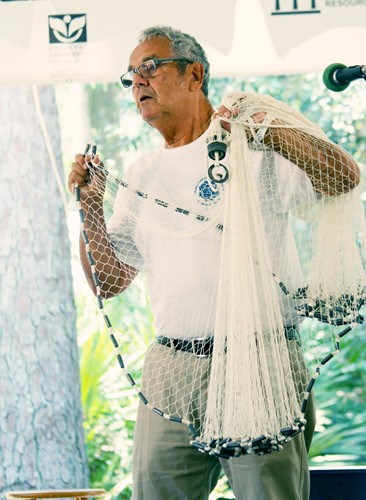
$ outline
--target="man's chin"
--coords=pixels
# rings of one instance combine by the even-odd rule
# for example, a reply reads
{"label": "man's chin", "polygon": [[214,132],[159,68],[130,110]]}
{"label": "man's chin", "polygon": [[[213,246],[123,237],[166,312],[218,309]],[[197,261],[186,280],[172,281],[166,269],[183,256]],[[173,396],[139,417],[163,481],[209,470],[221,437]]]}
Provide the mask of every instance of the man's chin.
{"label": "man's chin", "polygon": [[144,110],[141,110],[140,108],[140,115],[143,120],[150,125],[153,126],[153,122],[155,121],[156,117],[156,116],[154,113],[150,112],[150,113]]}

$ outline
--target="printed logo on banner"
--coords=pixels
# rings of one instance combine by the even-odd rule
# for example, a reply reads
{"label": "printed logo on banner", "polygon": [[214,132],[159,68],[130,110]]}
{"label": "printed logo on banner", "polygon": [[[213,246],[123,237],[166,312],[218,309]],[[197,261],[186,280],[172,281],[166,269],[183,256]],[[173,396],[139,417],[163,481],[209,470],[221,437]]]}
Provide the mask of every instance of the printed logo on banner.
{"label": "printed logo on banner", "polygon": [[281,15],[304,14],[319,14],[321,11],[317,9],[316,0],[293,0],[289,1],[283,0],[275,0],[275,10],[270,13],[273,15]]}
{"label": "printed logo on banner", "polygon": [[51,15],[48,17],[49,21],[49,42],[52,44],[56,44],[60,43],[65,44],[80,43],[87,42],[87,31],[86,14],[64,14],[62,15]]}
{"label": "printed logo on banner", "polygon": [[[289,53],[306,43],[312,43],[311,39],[318,36],[324,36],[327,31],[345,27],[365,29],[365,16],[366,0],[257,0],[262,8],[274,49],[281,59],[285,59]],[[324,53],[329,49],[323,46],[319,52]],[[336,7],[341,7],[338,14]],[[320,14],[314,16],[309,14]]]}

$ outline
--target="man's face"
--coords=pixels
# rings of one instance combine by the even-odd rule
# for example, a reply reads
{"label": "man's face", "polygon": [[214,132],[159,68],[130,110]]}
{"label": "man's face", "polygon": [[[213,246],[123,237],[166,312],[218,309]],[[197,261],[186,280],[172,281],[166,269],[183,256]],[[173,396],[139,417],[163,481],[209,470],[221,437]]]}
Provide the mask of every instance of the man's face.
{"label": "man's face", "polygon": [[[136,74],[134,75],[132,91],[138,109],[143,119],[147,122],[156,127],[164,120],[173,117],[178,117],[187,105],[185,98],[188,98],[189,92],[188,80],[186,76],[179,73],[176,63],[170,63],[159,66],[153,76],[149,78],[143,78]],[[172,57],[171,45],[169,39],[162,37],[158,37],[153,39],[142,42],[131,54],[129,64],[129,69],[134,69],[144,62],[151,59],[164,58]]]}

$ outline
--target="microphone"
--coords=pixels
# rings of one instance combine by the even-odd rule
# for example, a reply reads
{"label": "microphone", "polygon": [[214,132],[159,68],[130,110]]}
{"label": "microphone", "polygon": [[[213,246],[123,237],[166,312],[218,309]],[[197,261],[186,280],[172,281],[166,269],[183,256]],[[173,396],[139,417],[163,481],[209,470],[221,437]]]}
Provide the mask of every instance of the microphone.
{"label": "microphone", "polygon": [[339,63],[335,63],[330,65],[324,70],[323,75],[323,82],[327,88],[333,91],[338,92],[345,90],[349,86],[352,81],[357,79],[362,78],[366,80],[366,65],[362,65],[352,66],[348,67],[343,64]]}

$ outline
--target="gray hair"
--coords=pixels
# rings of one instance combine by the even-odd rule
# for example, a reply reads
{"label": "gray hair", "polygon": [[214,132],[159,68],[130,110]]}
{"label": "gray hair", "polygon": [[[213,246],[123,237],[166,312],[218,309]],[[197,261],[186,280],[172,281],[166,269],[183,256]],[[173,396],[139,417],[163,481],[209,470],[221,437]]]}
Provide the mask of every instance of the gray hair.
{"label": "gray hair", "polygon": [[[163,37],[168,38],[171,42],[173,56],[185,58],[193,62],[199,62],[203,65],[204,75],[202,86],[202,91],[206,97],[208,94],[208,85],[210,77],[210,66],[205,52],[202,47],[193,36],[167,26],[153,26],[142,31],[138,40],[140,44],[146,40],[158,37]],[[183,64],[179,64],[181,73],[184,73],[186,66],[184,62]]]}

